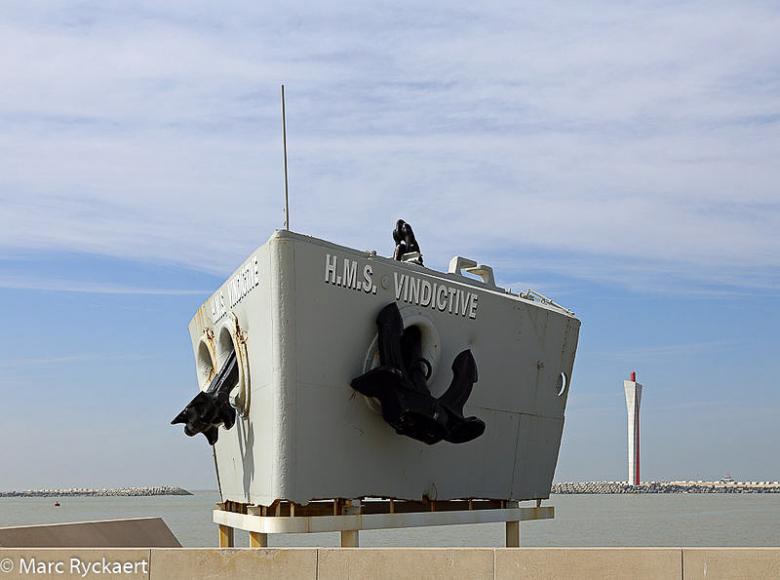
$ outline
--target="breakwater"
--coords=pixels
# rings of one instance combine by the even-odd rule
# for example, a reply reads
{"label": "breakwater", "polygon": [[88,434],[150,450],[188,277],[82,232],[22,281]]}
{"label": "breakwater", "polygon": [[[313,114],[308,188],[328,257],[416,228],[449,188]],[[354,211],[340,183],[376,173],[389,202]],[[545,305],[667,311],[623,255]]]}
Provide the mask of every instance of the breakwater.
{"label": "breakwater", "polygon": [[555,494],[646,494],[681,493],[780,493],[780,482],[776,481],[752,482],[724,481],[709,482],[705,481],[655,481],[643,482],[638,485],[632,485],[625,481],[604,481],[602,482],[566,482],[553,484],[551,492]]}
{"label": "breakwater", "polygon": [[148,486],[144,487],[108,488],[80,488],[58,489],[47,489],[16,491],[0,491],[0,497],[114,497],[125,496],[129,497],[150,496],[193,495],[192,493],[179,487],[171,486]]}

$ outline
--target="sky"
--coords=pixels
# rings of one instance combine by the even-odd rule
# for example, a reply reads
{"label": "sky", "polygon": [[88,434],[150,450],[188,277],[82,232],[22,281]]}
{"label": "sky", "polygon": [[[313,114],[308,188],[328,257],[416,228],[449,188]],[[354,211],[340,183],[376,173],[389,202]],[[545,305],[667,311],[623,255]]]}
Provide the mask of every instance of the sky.
{"label": "sky", "polygon": [[443,270],[456,253],[494,266],[499,284],[517,290],[533,287],[575,311],[582,324],[556,481],[623,479],[626,475],[626,416],[622,382],[635,369],[643,384],[642,478],[780,480],[780,396],[777,389],[780,310],[780,8],[776,2],[338,2],[12,1],[0,3],[0,301],[5,329],[0,335],[0,489],[170,484],[199,489],[216,487],[209,447],[204,438],[189,439],[168,423],[197,389],[187,324],[197,307],[284,219],[279,85],[286,83],[292,229],[349,246],[392,254],[391,228],[400,216],[413,224],[428,266]]}

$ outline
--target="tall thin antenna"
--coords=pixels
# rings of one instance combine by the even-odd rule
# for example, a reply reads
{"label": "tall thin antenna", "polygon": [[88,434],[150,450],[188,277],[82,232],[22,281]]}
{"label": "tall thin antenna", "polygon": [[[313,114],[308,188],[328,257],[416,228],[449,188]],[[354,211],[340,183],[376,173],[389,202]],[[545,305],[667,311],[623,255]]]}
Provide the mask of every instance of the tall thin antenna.
{"label": "tall thin antenna", "polygon": [[289,230],[289,199],[288,176],[287,142],[286,131],[285,91],[285,87],[282,83],[281,88],[281,102],[282,120],[283,138],[284,160],[285,197],[285,222],[284,226],[285,230]]}

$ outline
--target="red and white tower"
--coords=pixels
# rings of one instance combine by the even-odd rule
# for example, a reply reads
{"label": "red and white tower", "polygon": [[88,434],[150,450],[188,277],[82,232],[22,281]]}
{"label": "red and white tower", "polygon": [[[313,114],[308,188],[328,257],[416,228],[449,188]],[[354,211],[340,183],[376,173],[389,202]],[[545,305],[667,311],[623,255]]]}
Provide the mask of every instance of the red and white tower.
{"label": "red and white tower", "polygon": [[640,409],[641,397],[643,386],[636,381],[636,372],[632,371],[629,380],[624,380],[624,385],[628,417],[628,484],[637,485],[640,483]]}

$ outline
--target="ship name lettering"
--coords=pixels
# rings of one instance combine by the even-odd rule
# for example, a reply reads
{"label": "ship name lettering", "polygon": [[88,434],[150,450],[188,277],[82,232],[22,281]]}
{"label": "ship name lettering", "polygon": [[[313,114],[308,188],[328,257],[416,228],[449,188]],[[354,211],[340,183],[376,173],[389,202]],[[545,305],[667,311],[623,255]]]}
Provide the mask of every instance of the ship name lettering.
{"label": "ship name lettering", "polygon": [[259,265],[258,257],[254,256],[242,265],[236,273],[223,286],[218,293],[213,296],[211,302],[211,317],[213,322],[216,323],[247,296],[252,290],[260,284]]}
{"label": "ship name lettering", "polygon": [[[476,293],[408,274],[394,273],[394,300],[432,309],[474,320],[477,316],[478,297]],[[359,261],[330,254],[326,254],[324,262],[324,283],[331,285],[368,294],[377,294],[377,287],[374,283],[374,270],[371,264],[361,265]]]}
{"label": "ship name lettering", "polygon": [[[363,292],[369,294],[376,294],[377,290],[376,286],[373,282],[373,275],[374,273],[372,264],[365,264],[361,269],[358,261],[344,258],[340,269],[339,266],[339,259],[337,255],[326,254],[325,261],[325,275],[324,279],[325,283],[340,287]],[[357,276],[360,271],[361,277]]]}
{"label": "ship name lettering", "polygon": [[422,307],[426,307],[471,319],[476,319],[478,304],[478,294],[463,290],[438,282],[433,282],[410,275],[395,272],[394,276],[396,301],[402,301]]}

